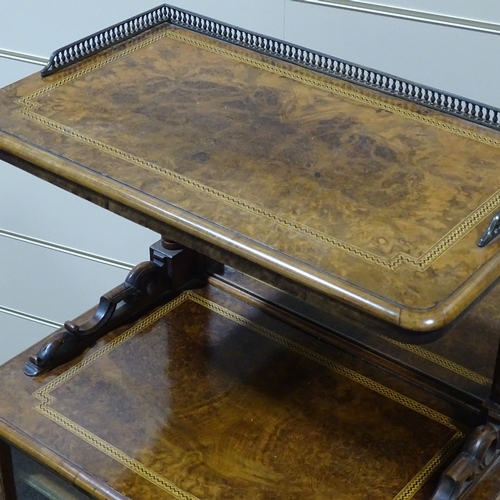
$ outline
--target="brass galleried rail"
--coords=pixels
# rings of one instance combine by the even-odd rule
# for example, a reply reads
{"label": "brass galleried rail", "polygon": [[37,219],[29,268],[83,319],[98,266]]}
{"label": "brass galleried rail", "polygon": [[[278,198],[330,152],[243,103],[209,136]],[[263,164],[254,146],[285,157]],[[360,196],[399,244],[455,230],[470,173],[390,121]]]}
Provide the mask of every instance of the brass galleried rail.
{"label": "brass galleried rail", "polygon": [[495,129],[500,131],[500,110],[477,102],[358,65],[276,39],[251,32],[163,4],[158,7],[63,47],[52,54],[48,63],[42,71],[42,76],[46,76],[150,29],[166,23],[188,29],[304,67],[331,76],[352,82],[400,98]]}

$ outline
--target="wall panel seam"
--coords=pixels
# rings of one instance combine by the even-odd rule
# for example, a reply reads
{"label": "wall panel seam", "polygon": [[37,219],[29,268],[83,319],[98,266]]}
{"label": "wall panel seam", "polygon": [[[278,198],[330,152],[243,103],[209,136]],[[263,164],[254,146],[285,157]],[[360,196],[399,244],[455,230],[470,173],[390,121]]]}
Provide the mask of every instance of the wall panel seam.
{"label": "wall panel seam", "polygon": [[92,261],[129,271],[134,265],[122,261],[106,257],[100,255],[51,242],[46,240],[36,238],[0,228],[0,236],[1,236],[48,249]]}
{"label": "wall panel seam", "polygon": [[32,55],[21,52],[4,49],[0,48],[0,58],[18,61],[20,62],[29,63],[37,65],[44,66],[47,64],[48,60],[47,58]]}
{"label": "wall panel seam", "polygon": [[314,4],[354,11],[371,14],[402,19],[407,20],[439,25],[451,28],[456,28],[498,35],[500,34],[500,24],[447,15],[389,6],[356,0],[292,0],[292,1],[310,4]]}
{"label": "wall panel seam", "polygon": [[0,313],[16,317],[43,325],[48,326],[55,329],[59,328],[63,324],[55,322],[51,320],[34,315],[21,311],[15,309],[0,305]]}

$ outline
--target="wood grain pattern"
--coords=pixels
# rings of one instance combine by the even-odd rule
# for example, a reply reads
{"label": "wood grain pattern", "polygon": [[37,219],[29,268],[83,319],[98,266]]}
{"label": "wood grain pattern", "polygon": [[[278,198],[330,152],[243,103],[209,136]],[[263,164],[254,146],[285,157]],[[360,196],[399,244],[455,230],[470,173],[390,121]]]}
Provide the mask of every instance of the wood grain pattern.
{"label": "wood grain pattern", "polygon": [[498,242],[480,250],[474,245],[500,203],[497,169],[500,156],[500,135],[418,106],[391,98],[193,33],[167,25],[42,81],[37,75],[5,89],[0,96],[0,148],[166,224],[172,225],[298,282],[363,309],[386,320],[415,330],[433,330],[450,321],[499,275]]}
{"label": "wood grain pattern", "polygon": [[121,333],[111,333],[81,359],[35,380],[21,375],[22,357],[1,367],[0,435],[30,453],[96,496],[117,498],[240,499],[364,499],[369,490],[371,499],[428,499],[436,475],[465,432],[453,419],[348,367],[353,359],[306,334],[213,287],[186,293]]}

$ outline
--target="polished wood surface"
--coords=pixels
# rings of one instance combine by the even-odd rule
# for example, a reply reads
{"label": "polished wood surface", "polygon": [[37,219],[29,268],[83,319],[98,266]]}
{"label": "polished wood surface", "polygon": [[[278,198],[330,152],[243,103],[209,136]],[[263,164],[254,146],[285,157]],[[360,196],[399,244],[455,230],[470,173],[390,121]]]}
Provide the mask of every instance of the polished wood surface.
{"label": "polished wood surface", "polygon": [[166,499],[332,499],[376,499],[428,499],[438,474],[461,442],[467,429],[456,419],[460,414],[457,408],[433,398],[421,390],[343,352],[213,286],[185,292],[139,322],[108,334],[81,358],[36,379],[22,376],[23,355],[1,367],[0,436],[99,498]]}
{"label": "polished wood surface", "polygon": [[500,203],[497,166],[500,159],[499,134],[430,110],[175,27],[165,25],[44,79],[35,75],[0,92],[0,147],[7,160],[10,154],[28,161],[38,169],[73,183],[106,199],[126,216],[128,208],[142,214],[146,225],[165,223],[317,291],[342,300],[383,319],[412,330],[433,330],[450,321],[500,274],[499,241],[480,249],[475,245]]}
{"label": "polished wood surface", "polygon": [[[423,334],[416,339],[413,334],[342,304],[309,296],[307,302],[296,298],[301,290],[295,289],[295,294],[286,294],[267,284],[251,278],[227,266],[217,278],[224,281],[225,289],[231,293],[238,293],[243,299],[265,310],[269,314],[290,322],[314,336],[323,338],[328,342],[387,369],[404,378],[413,378],[431,391],[439,393],[443,399],[457,399],[479,412],[490,393],[495,363],[496,348],[500,340],[500,332],[497,326],[497,312],[500,299],[500,282],[494,285],[464,313],[447,327],[439,331]],[[293,315],[287,315],[285,311],[291,311]]]}

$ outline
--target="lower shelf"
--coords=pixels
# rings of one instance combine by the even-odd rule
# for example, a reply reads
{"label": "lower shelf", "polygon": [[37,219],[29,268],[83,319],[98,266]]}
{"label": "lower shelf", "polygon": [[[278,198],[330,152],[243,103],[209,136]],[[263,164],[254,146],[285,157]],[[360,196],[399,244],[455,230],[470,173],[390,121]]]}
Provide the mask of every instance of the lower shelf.
{"label": "lower shelf", "polygon": [[[455,419],[460,413],[448,403],[444,404],[403,380],[317,338],[212,285],[185,292],[131,326],[110,333],[79,358],[34,380],[22,374],[25,354],[0,367],[4,395],[1,405],[0,437],[35,455],[49,468],[57,466],[58,473],[73,481],[77,470],[79,487],[98,497],[144,499],[242,499],[250,500],[359,499],[384,500],[429,499],[439,474],[457,451],[468,429]],[[43,483],[35,473],[23,480],[45,494]]]}

